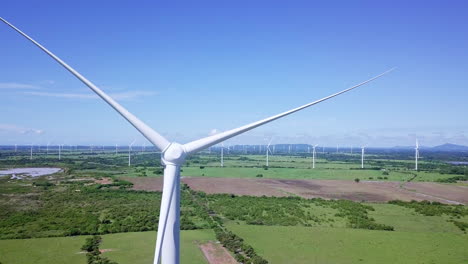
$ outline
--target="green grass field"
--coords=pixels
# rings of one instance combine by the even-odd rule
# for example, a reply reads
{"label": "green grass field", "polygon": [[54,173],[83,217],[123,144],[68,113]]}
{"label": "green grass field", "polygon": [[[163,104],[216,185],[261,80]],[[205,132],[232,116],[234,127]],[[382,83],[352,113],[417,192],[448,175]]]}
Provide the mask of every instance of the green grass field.
{"label": "green grass field", "polygon": [[[265,178],[298,179],[323,179],[346,180],[353,180],[356,178],[363,180],[399,181],[405,181],[411,178],[413,176],[407,173],[396,171],[390,171],[388,175],[383,175],[383,171],[373,170],[360,170],[338,169],[319,169],[321,168],[311,169],[285,168],[269,168],[267,171],[262,168],[220,167],[205,167],[204,169],[200,169],[200,167],[184,167],[181,175],[184,176],[227,177],[238,178],[255,178],[258,174],[262,174],[264,179]],[[415,180],[418,181],[432,181],[446,176],[436,173],[431,173],[419,172]],[[389,179],[378,179],[378,177],[383,177],[385,176]],[[371,177],[374,179],[369,179]]]}
{"label": "green grass field", "polygon": [[[45,238],[32,239],[0,240],[0,262],[4,264],[61,264],[65,263],[70,264],[81,264],[86,263],[86,259],[85,254],[80,253],[80,248],[84,244],[86,236]],[[143,264],[152,263],[154,256],[154,251],[156,236],[156,232],[139,232],[137,233],[124,233],[103,235],[103,243],[100,248],[103,249],[111,249],[112,251],[103,253],[104,256],[119,263]],[[212,230],[181,231],[181,263],[192,264],[203,264],[207,263],[202,253],[198,248],[197,243],[216,239]]]}
{"label": "green grass field", "polygon": [[409,263],[418,264],[429,263],[452,264],[468,263],[468,252],[466,248],[468,241],[468,236],[451,233],[411,232],[397,231],[391,232],[341,228],[300,227],[254,226],[229,224],[228,228],[243,238],[248,244],[252,245],[257,252],[271,263],[309,264],[322,263],[347,264],[359,263],[380,264],[404,264]]}
{"label": "green grass field", "polygon": [[[369,211],[369,216],[374,218],[376,222],[394,226],[396,231],[409,232],[447,233],[462,234],[464,233],[452,223],[447,221],[451,219],[448,215],[436,216],[425,216],[415,212],[413,209],[403,207],[391,204],[375,204],[369,203],[366,205],[371,205],[376,211]],[[462,219],[457,219],[460,221],[468,222],[468,218],[466,216]]]}

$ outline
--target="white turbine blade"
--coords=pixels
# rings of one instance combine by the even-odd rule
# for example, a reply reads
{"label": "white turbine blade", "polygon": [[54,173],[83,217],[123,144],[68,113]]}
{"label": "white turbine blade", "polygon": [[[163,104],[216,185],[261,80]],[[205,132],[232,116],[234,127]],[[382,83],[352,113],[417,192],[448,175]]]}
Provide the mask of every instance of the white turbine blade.
{"label": "white turbine blade", "polygon": [[273,139],[273,136],[268,143],[268,148],[270,146]]}
{"label": "white turbine blade", "polygon": [[243,133],[252,129],[288,115],[306,108],[344,93],[363,85],[376,79],[394,70],[393,68],[376,76],[370,79],[360,83],[352,87],[307,104],[279,114],[256,122],[237,128],[214,135],[197,140],[191,142],[184,145],[185,150],[188,154],[193,153],[216,144],[220,142],[235,136]]}
{"label": "white turbine blade", "polygon": [[93,91],[113,108],[121,115],[141,133],[152,143],[163,152],[169,145],[169,141],[136,117],[115,101],[78,72],[40,44],[17,28],[2,18],[0,16],[0,20],[12,28],[39,48],[51,57],[65,68]]}

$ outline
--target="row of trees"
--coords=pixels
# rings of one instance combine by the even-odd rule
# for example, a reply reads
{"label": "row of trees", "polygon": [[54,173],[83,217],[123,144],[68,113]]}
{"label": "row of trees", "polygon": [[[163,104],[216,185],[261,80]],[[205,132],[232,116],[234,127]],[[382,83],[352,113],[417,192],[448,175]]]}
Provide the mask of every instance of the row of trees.
{"label": "row of trees", "polygon": [[203,192],[196,192],[192,190],[186,185],[184,183],[183,190],[184,192],[189,194],[193,202],[198,205],[198,208],[203,209],[205,218],[209,223],[211,227],[214,231],[218,240],[222,245],[233,253],[236,259],[239,263],[252,264],[268,264],[268,262],[256,253],[254,249],[249,245],[245,243],[243,239],[227,229],[224,225],[223,220],[217,216],[216,212],[212,210],[209,206],[210,200],[207,198],[210,197]]}
{"label": "row of trees", "polygon": [[99,247],[102,242],[102,237],[96,235],[86,239],[85,243],[81,248],[81,250],[86,251],[87,263],[88,264],[118,264],[117,262],[111,261],[107,258],[101,256],[101,252],[99,248]]}

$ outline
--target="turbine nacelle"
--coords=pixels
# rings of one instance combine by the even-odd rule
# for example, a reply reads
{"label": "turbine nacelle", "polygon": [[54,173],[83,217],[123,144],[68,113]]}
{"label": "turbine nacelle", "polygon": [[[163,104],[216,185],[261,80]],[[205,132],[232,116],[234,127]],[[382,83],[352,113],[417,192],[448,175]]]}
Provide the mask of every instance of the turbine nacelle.
{"label": "turbine nacelle", "polygon": [[164,164],[166,165],[170,164],[175,165],[180,165],[185,161],[187,154],[187,153],[183,145],[179,144],[180,143],[173,142],[162,152],[162,156],[161,158]]}

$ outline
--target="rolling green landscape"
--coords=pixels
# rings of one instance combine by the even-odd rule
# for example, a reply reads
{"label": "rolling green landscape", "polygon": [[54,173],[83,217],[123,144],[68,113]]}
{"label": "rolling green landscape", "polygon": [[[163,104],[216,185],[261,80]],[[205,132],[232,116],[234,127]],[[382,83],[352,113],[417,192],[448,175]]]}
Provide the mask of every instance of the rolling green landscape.
{"label": "rolling green landscape", "polygon": [[[182,189],[181,216],[182,241],[181,246],[182,263],[209,263],[200,248],[203,243],[219,241],[239,263],[463,263],[468,261],[466,246],[468,242],[468,208],[464,205],[446,204],[435,202],[398,201],[374,202],[312,198],[304,198],[290,193],[282,197],[239,195],[226,193],[208,194],[184,184]],[[0,154],[0,169],[38,167],[60,167],[62,172],[34,178],[11,179],[10,175],[0,177],[0,263],[86,263],[86,254],[81,249],[86,239],[93,235],[102,235],[101,256],[117,263],[152,263],[161,193],[155,190],[135,190],[132,182],[125,179],[157,179],[162,177],[162,168],[159,162],[159,154],[152,152],[132,152],[132,166],[127,166],[128,154],[106,151],[93,153],[81,152],[65,152],[59,161],[56,155],[39,153],[30,160],[26,152],[14,153],[4,149]],[[220,166],[219,153],[205,153],[190,157],[180,173],[184,177],[196,178],[314,180],[339,180],[356,184],[360,181],[397,183],[399,187],[409,183],[435,183],[445,186],[466,186],[466,166],[451,165],[441,160],[437,153],[420,163],[420,170],[414,172],[410,155],[375,153],[367,158],[365,168],[360,170],[360,155],[326,153],[316,161],[316,169],[311,169],[311,159],[308,153],[270,155],[269,166],[265,167],[265,157],[261,155],[232,153],[224,156],[224,167]]]}

